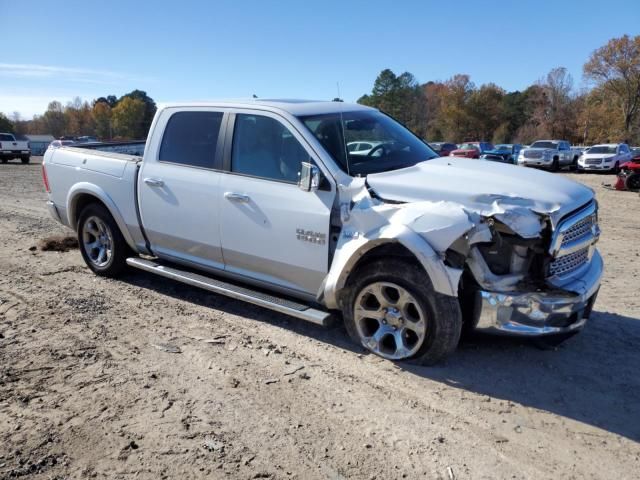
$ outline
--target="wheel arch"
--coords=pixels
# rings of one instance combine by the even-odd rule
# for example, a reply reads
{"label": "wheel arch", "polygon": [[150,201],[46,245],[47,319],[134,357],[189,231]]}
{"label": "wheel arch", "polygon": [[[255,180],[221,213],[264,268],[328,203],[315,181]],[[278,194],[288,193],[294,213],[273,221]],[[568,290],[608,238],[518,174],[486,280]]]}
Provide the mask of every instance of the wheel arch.
{"label": "wheel arch", "polygon": [[328,274],[321,290],[321,296],[324,303],[329,309],[341,309],[342,291],[352,275],[356,275],[358,270],[370,262],[380,258],[398,257],[415,261],[417,265],[423,268],[431,281],[435,291],[456,298],[458,294],[458,285],[462,271],[446,266],[443,260],[423,237],[404,226],[399,226],[399,229],[383,229],[376,238],[366,238],[352,239],[339,246]]}
{"label": "wheel arch", "polygon": [[101,187],[88,183],[81,183],[75,185],[69,192],[67,199],[67,213],[68,225],[75,230],[77,230],[77,224],[80,214],[85,207],[92,203],[96,203],[105,207],[112,216],[125,240],[129,246],[135,251],[136,247],[135,243],[127,227],[123,217],[115,203]]}

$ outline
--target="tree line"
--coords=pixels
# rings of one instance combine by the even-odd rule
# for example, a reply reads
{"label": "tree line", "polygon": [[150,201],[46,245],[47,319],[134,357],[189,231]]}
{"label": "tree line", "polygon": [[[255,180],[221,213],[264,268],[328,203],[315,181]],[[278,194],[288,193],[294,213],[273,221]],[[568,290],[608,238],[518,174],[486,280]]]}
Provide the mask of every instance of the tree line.
{"label": "tree line", "polygon": [[35,116],[30,120],[21,119],[19,112],[14,112],[10,118],[0,112],[0,131],[14,133],[18,135],[27,134],[50,134],[57,138],[64,136],[95,136],[104,140],[145,139],[157,107],[154,100],[141,90],[135,90],[118,98],[113,95],[97,98],[90,103],[77,97],[71,102],[64,106],[58,101],[50,102],[44,114]]}
{"label": "tree line", "polygon": [[430,141],[492,141],[496,143],[528,143],[541,138],[565,139],[577,144],[589,144],[624,141],[636,145],[640,144],[640,36],[630,37],[626,35],[612,40],[593,52],[583,67],[584,78],[589,82],[590,88],[576,91],[571,74],[563,67],[554,68],[545,76],[524,90],[508,92],[493,83],[476,86],[467,74],[458,74],[443,82],[430,81],[421,85],[409,71],[398,75],[388,69],[383,70],[375,80],[371,93],[360,97],[359,103],[379,108],[402,122],[420,136]]}
{"label": "tree line", "polygon": [[[467,74],[457,74],[445,81],[431,81],[421,84],[409,71],[398,75],[388,69],[383,70],[375,80],[371,93],[361,97],[357,102],[378,108],[398,119],[420,136],[430,141],[453,141],[484,140],[499,143],[528,143],[541,138],[565,139],[577,144],[588,144],[623,141],[636,145],[640,144],[640,36],[631,37],[624,35],[595,50],[583,66],[584,77],[589,83],[589,88],[576,91],[572,77],[564,67],[555,68],[525,90],[508,92],[493,82],[477,86]],[[145,139],[156,109],[156,104],[144,91],[135,90],[118,98],[112,95],[95,99],[90,103],[77,98],[65,106],[57,101],[51,102],[43,115],[37,115],[31,120],[23,120],[17,111],[8,118],[0,112],[0,131],[18,133],[51,133],[54,137],[91,135],[103,139]]]}

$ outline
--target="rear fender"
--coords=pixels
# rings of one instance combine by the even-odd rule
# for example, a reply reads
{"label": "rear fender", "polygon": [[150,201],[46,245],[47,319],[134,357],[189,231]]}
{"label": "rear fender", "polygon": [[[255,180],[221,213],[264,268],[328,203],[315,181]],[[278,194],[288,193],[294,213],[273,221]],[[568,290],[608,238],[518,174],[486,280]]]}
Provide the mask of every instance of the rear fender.
{"label": "rear fender", "polygon": [[127,243],[134,251],[138,250],[134,241],[125,223],[124,218],[115,203],[107,193],[100,187],[94,184],[87,182],[81,182],[72,186],[67,196],[66,204],[68,224],[75,230],[78,219],[81,212],[77,211],[78,201],[82,195],[89,195],[93,197],[98,201],[105,205],[114,219]]}

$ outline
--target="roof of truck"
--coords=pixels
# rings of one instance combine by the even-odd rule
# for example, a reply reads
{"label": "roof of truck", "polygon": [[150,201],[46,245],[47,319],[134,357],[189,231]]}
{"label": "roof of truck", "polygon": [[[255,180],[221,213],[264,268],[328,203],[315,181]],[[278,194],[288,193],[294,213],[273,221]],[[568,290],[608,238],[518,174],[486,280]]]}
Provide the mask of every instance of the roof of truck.
{"label": "roof of truck", "polygon": [[225,99],[225,100],[179,103],[170,103],[162,104],[160,108],[199,107],[226,107],[245,108],[266,107],[266,109],[275,109],[287,112],[296,116],[312,115],[362,110],[371,110],[371,108],[355,103],[348,103],[344,102],[292,99]]}

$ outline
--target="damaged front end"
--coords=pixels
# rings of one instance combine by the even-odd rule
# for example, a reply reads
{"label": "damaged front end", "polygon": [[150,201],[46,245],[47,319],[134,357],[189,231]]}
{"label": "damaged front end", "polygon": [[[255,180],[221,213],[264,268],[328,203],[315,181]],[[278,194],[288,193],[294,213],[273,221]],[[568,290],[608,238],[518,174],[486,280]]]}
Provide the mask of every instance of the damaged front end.
{"label": "damaged front end", "polygon": [[386,242],[399,242],[413,253],[428,273],[436,290],[447,295],[458,296],[465,322],[472,328],[494,333],[535,336],[573,332],[583,326],[591,311],[599,286],[603,268],[601,257],[594,245],[598,241],[597,206],[594,200],[562,218],[553,207],[516,197],[494,195],[475,198],[468,205],[451,201],[417,201],[406,202],[385,200],[362,181],[340,193],[350,201],[341,203],[341,230],[332,267],[324,286],[324,295],[328,305],[337,304],[336,292],[341,288],[357,262],[369,249]]}

